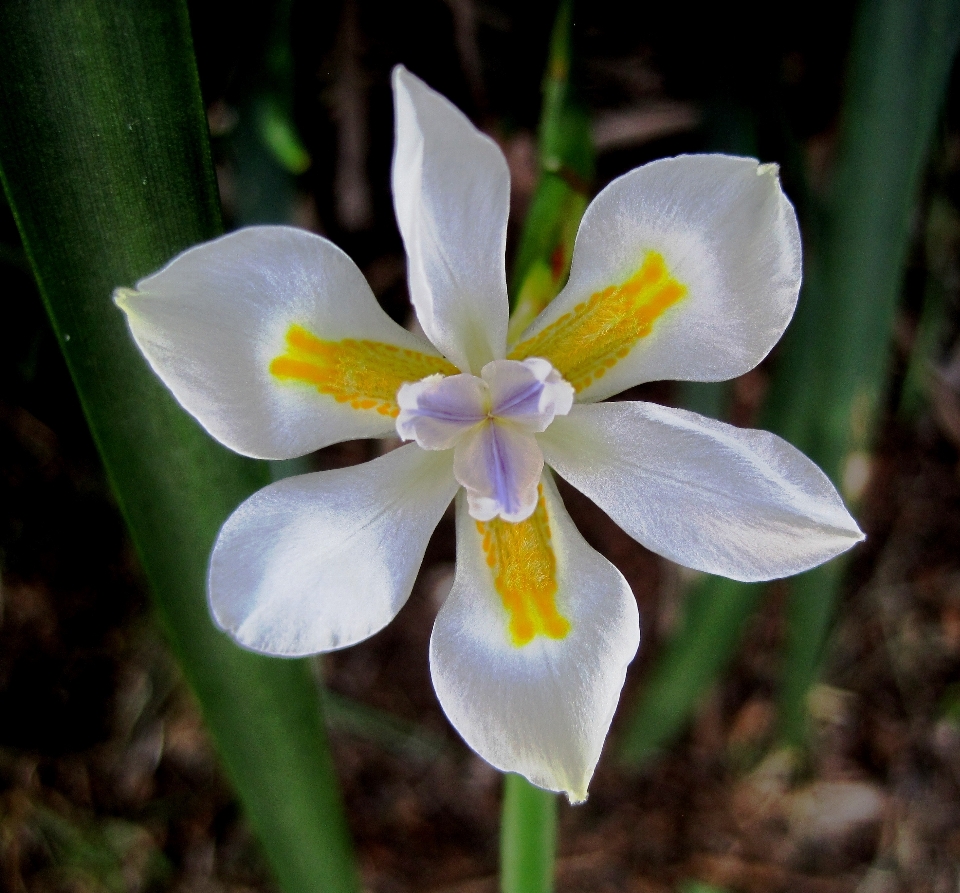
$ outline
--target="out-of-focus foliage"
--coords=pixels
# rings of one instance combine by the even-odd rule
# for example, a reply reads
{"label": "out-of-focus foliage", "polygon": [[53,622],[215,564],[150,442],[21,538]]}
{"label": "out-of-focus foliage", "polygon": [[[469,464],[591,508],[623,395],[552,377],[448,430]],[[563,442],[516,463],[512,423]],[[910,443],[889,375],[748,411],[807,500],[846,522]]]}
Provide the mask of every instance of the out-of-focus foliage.
{"label": "out-of-focus foliage", "polygon": [[[815,213],[807,206],[805,282],[797,312],[780,351],[763,415],[766,426],[798,446],[830,474],[848,500],[856,504],[865,482],[878,404],[886,381],[897,306],[910,239],[910,222],[960,34],[960,6],[950,0],[908,4],[893,1],[861,4],[849,63],[837,150],[829,172],[830,186]],[[684,624],[665,649],[636,708],[622,749],[626,759],[636,762],[647,760],[684,727],[691,710],[730,659],[763,588],[709,577],[692,594]],[[807,722],[806,696],[816,678],[841,581],[842,558],[790,580],[787,647],[781,694],[781,731],[792,744],[803,744]]]}

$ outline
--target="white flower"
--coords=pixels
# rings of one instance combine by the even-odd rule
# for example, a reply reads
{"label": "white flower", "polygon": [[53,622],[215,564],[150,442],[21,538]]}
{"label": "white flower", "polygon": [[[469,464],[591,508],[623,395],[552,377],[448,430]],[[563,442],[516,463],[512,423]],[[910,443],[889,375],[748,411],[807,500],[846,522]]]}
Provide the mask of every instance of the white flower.
{"label": "white flower", "polygon": [[749,159],[712,155],[667,158],[629,172],[602,190],[583,216],[567,286],[513,346],[507,343],[508,307],[504,260],[509,194],[508,168],[499,149],[446,100],[401,67],[394,72],[397,140],[393,168],[394,205],[407,252],[410,293],[427,341],[399,327],[383,313],[355,264],[324,238],[286,227],[252,227],[190,249],[116,298],[144,355],[178,400],[219,441],[244,455],[273,459],[296,457],[337,441],[394,434],[416,441],[360,466],[281,480],[249,498],[225,523],[211,557],[208,597],[216,622],[246,648],[273,655],[304,655],[349,646],[377,632],[394,617],[411,592],[429,537],[452,499],[457,496],[457,567],[453,588],[436,619],[429,652],[433,683],[446,714],[470,746],[495,766],[583,800],[640,636],[636,602],[621,573],[581,538],[564,509],[547,466],[595,501],[639,543],[685,566],[742,580],[765,580],[806,570],[849,548],[863,536],[824,473],[778,437],[644,402],[598,402],[636,384],[666,378],[712,382],[740,375],[758,364],[780,337],[794,311],[802,270],[796,215],[779,186],[776,168]]}

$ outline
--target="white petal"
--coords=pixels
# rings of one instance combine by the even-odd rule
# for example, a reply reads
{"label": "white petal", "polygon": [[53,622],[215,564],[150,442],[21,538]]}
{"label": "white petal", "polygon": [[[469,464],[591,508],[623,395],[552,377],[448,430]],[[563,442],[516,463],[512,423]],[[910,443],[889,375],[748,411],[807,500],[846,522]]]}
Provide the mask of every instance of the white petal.
{"label": "white petal", "polygon": [[436,375],[401,387],[396,398],[401,410],[396,422],[397,433],[403,440],[415,440],[422,449],[441,450],[452,448],[459,437],[468,429],[485,420],[489,409],[489,389],[480,378],[467,374],[446,376]]}
{"label": "white petal", "polygon": [[119,289],[115,299],[127,315],[132,334],[151,365],[178,400],[215,438],[237,452],[260,458],[290,458],[342,440],[391,434],[394,419],[374,411],[359,411],[304,384],[281,383],[268,371],[272,360],[284,353],[286,334],[294,323],[325,339],[368,339],[435,356],[434,348],[394,323],[380,308],[358,268],[340,249],[321,237],[290,227],[250,227],[192,248],[137,284],[137,291]]}
{"label": "white petal", "polygon": [[[581,400],[599,400],[645,381],[667,379],[714,381],[736,377],[757,365],[779,339],[794,312],[801,280],[801,243],[795,211],[781,189],[775,165],[759,165],[754,159],[717,155],[692,155],[658,160],[627,173],[609,184],[588,207],[578,231],[568,285],[522,336],[525,341],[606,288],[626,282],[638,271],[649,251],[663,255],[668,273],[686,289],[684,296],[655,317],[648,335],[632,339],[629,355],[618,359],[611,353],[610,366],[578,393]],[[575,377],[557,358],[534,349],[533,354],[546,355],[575,386]]]}
{"label": "white petal", "polygon": [[530,433],[539,433],[546,429],[556,416],[567,414],[572,406],[574,395],[573,389],[545,359],[531,358],[521,362],[510,360],[497,360],[487,364],[480,373],[490,389],[491,414],[502,419],[508,419],[515,425]]}
{"label": "white petal", "polygon": [[215,621],[246,648],[272,655],[299,656],[345,647],[372,636],[393,618],[409,596],[429,538],[457,489],[448,452],[426,452],[410,444],[363,465],[284,479],[266,487],[244,502],[224,524],[212,554],[209,575],[209,600]]}
{"label": "white petal", "polygon": [[584,542],[566,513],[548,475],[543,478],[552,545],[556,559],[557,608],[570,623],[570,630],[562,640],[538,636],[522,647],[512,643],[508,630],[509,615],[495,587],[475,521],[469,516],[463,499],[458,496],[457,567],[453,588],[437,618],[431,639],[430,660],[434,688],[450,721],[473,749],[499,770],[521,773],[537,786],[566,793],[573,803],[584,799],[624,683],[626,669],[638,649],[640,635],[638,610],[629,586],[616,568]]}
{"label": "white petal", "polygon": [[457,108],[399,65],[393,70],[396,122],[396,143],[392,174],[395,210],[408,257],[408,279],[412,300],[424,332],[442,353],[463,371],[477,373],[486,362],[504,356],[508,313],[505,267],[506,230],[509,205],[509,173],[503,154],[490,138],[480,133]]}
{"label": "white petal", "polygon": [[537,502],[537,490],[543,467],[543,455],[534,437],[510,424],[489,421],[461,435],[454,450],[454,473],[459,483],[466,488],[470,513],[477,520],[485,521],[498,516],[512,522],[524,520],[533,512]]}
{"label": "white petal", "polygon": [[770,432],[739,428],[689,412],[636,401],[576,406],[568,417],[558,419],[539,439],[547,464],[606,511],[626,532],[653,551],[682,565],[744,581],[768,580],[802,572],[842,553],[864,538],[828,477],[796,448]]}

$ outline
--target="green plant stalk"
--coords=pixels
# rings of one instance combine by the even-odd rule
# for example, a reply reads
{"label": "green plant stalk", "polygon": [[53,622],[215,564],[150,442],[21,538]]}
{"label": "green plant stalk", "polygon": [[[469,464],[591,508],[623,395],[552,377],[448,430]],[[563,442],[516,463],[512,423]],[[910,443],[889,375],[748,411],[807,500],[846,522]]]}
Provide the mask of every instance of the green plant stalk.
{"label": "green plant stalk", "polygon": [[285,893],[354,893],[359,888],[315,689],[306,662],[267,659],[239,649],[212,626],[204,594],[208,553],[220,524],[241,500],[269,479],[264,465],[231,454],[214,443],[174,402],[140,357],[110,296],[113,286],[131,285],[186,247],[220,232],[219,209],[185,6],[168,0],[10,0],[0,6],[0,168],[32,268],[109,476],[142,562],[161,621]]}
{"label": "green plant stalk", "polygon": [[505,778],[500,844],[501,852],[501,893],[551,893],[554,887],[554,862],[556,846],[556,821],[557,799],[555,795],[534,786],[521,776],[509,773]]}

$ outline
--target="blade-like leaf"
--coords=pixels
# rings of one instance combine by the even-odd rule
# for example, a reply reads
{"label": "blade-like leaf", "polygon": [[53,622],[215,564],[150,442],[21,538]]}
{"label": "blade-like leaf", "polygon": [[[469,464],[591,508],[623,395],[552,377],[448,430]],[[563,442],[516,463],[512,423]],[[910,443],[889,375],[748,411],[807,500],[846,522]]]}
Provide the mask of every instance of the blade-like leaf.
{"label": "blade-like leaf", "polygon": [[266,659],[240,650],[214,629],[207,611],[204,590],[208,554],[218,527],[238,502],[268,479],[265,467],[221,450],[174,402],[140,357],[110,296],[113,286],[130,285],[189,245],[219,233],[219,210],[185,6],[168,0],[12,0],[0,6],[0,153],[3,181],[41,291],[111,481],[137,547],[163,624],[282,886],[285,891],[355,891],[357,886],[314,686],[306,663]]}

